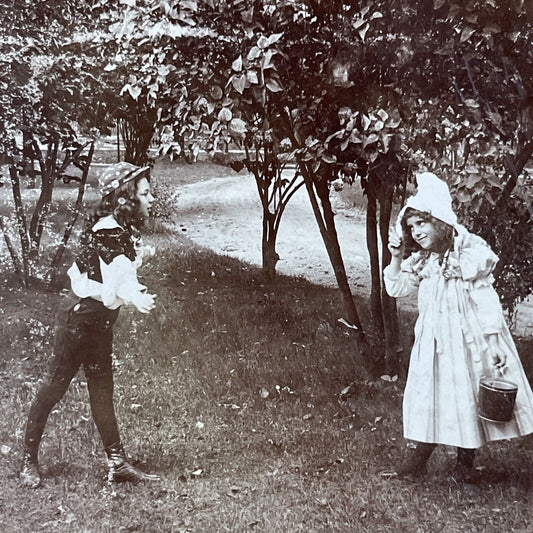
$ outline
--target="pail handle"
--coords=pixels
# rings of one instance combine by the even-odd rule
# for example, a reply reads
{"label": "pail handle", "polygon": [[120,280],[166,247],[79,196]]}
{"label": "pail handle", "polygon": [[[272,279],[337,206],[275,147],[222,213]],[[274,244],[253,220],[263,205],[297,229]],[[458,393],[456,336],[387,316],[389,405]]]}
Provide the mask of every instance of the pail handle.
{"label": "pail handle", "polygon": [[491,368],[492,372],[492,377],[497,378],[503,378],[507,369],[507,367],[506,366],[502,367],[498,367],[494,365],[493,364]]}

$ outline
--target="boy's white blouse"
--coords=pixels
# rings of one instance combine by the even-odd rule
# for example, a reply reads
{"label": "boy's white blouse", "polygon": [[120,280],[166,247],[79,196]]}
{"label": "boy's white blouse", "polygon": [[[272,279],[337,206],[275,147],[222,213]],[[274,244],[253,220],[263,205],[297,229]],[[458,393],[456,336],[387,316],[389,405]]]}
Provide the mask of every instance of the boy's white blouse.
{"label": "boy's white blouse", "polygon": [[[89,279],[87,272],[81,273],[75,261],[67,272],[71,281],[71,287],[74,293],[81,298],[89,297],[102,302],[108,309],[116,309],[122,305],[134,303],[139,295],[146,291],[146,286],[139,283],[137,276],[137,269],[141,266],[143,259],[154,254],[153,247],[145,246],[139,243],[135,245],[136,253],[135,261],[131,261],[124,255],[117,256],[108,264],[99,258],[102,279],[102,283]],[[113,229],[121,227],[111,215],[99,220],[92,228],[93,232],[103,229]]]}

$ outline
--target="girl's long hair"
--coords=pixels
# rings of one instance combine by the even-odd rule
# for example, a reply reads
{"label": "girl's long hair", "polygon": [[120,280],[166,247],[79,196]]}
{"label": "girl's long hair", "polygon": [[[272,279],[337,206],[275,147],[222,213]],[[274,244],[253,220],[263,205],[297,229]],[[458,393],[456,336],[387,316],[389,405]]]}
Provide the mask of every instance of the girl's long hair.
{"label": "girl's long hair", "polygon": [[[453,250],[455,230],[452,226],[434,217],[429,213],[416,210],[412,208],[407,208],[401,219],[401,224],[405,246],[405,257],[416,251],[420,251],[424,254],[428,255],[432,252],[438,253],[442,258],[449,252]],[[420,217],[421,219],[430,223],[434,226],[436,238],[432,250],[424,250],[413,238],[410,230],[407,226],[407,219],[414,216]]]}

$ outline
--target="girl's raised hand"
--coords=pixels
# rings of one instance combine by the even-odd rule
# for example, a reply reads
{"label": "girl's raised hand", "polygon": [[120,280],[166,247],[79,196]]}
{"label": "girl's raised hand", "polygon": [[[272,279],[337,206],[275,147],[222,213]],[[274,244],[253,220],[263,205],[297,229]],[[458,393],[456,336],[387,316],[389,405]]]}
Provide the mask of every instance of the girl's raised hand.
{"label": "girl's raised hand", "polygon": [[395,229],[391,227],[389,231],[388,248],[392,256],[396,258],[400,258],[403,256],[403,252],[404,244],[402,240],[398,235]]}

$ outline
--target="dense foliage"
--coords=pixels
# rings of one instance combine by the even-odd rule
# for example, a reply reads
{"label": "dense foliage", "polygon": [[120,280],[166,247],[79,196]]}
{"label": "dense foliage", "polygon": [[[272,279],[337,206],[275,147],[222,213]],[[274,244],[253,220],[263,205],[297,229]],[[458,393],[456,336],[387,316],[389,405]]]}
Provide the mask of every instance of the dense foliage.
{"label": "dense foliage", "polygon": [[[373,1],[215,0],[101,0],[95,3],[61,1],[8,4],[2,14],[7,31],[3,37],[5,74],[2,78],[2,152],[4,159],[24,160],[22,146],[14,141],[22,131],[48,143],[53,137],[69,143],[77,132],[95,126],[102,132],[117,118],[127,145],[126,159],[145,164],[149,143],[158,142],[159,154],[195,160],[201,148],[214,153],[235,144],[245,149],[247,166],[265,183],[279,183],[279,166],[293,158],[304,180],[341,288],[350,300],[329,199],[330,182],[338,178],[360,181],[367,194],[369,210],[367,223],[372,264],[375,319],[387,321],[394,309],[385,301],[381,309],[380,273],[388,251],[377,251],[378,231],[385,242],[394,199],[405,194],[408,180],[420,169],[431,169],[451,183],[463,223],[486,238],[501,257],[497,285],[508,308],[533,289],[533,271],[530,267],[532,239],[527,166],[532,150],[532,32],[530,4],[520,1],[377,0]],[[352,323],[358,324],[357,313],[353,305]]]}

